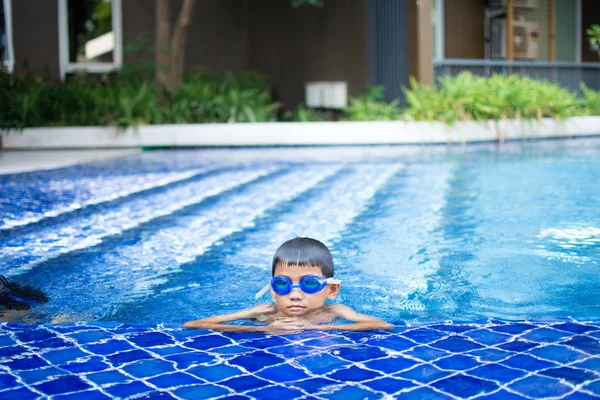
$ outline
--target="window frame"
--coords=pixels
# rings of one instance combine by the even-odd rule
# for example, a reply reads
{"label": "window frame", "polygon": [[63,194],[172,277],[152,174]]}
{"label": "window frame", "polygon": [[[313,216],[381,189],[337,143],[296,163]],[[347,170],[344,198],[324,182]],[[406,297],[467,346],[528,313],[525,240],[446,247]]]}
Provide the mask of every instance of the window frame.
{"label": "window frame", "polygon": [[122,37],[122,0],[112,0],[111,5],[111,15],[115,46],[113,50],[113,62],[88,62],[84,63],[70,62],[69,46],[68,9],[67,0],[58,0],[59,48],[59,72],[61,79],[64,79],[67,73],[71,73],[77,71],[85,71],[93,73],[101,73],[113,71],[119,69],[122,65],[123,52]]}
{"label": "window frame", "polygon": [[14,70],[15,59],[14,56],[13,35],[12,26],[12,0],[2,0],[4,7],[4,13],[7,43],[6,52],[8,56],[6,60],[0,60],[0,65],[7,68],[8,71],[12,73]]}

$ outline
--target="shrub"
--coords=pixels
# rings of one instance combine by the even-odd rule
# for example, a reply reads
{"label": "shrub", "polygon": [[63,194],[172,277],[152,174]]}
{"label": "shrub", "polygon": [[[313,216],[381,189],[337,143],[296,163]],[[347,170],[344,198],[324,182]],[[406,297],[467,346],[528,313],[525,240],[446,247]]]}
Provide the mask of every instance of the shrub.
{"label": "shrub", "polygon": [[394,101],[390,103],[386,103],[383,99],[384,98],[383,91],[384,89],[381,85],[369,88],[364,96],[355,97],[350,99],[350,105],[344,110],[345,114],[344,120],[355,121],[365,121],[382,120],[387,121],[400,119],[401,115],[398,108],[398,102]]}

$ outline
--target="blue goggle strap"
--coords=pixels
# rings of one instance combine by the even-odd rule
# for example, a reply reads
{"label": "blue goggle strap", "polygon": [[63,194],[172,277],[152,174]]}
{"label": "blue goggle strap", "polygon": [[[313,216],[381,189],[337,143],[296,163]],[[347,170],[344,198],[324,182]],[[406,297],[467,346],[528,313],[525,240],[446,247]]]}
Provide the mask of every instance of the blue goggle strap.
{"label": "blue goggle strap", "polygon": [[[271,285],[271,281],[268,282],[255,296],[255,300],[259,299],[261,297],[270,289]],[[326,281],[327,284],[339,284],[343,281],[333,278],[327,278]]]}

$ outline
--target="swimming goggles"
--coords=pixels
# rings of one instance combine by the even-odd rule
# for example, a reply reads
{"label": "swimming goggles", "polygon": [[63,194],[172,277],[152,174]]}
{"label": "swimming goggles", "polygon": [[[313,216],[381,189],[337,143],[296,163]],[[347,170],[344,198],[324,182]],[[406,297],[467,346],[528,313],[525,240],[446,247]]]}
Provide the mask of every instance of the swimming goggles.
{"label": "swimming goggles", "polygon": [[326,278],[319,276],[305,276],[301,278],[298,285],[294,285],[290,278],[282,276],[275,276],[272,280],[255,295],[255,299],[257,299],[264,295],[271,287],[274,292],[280,295],[285,295],[291,292],[295,288],[299,288],[304,292],[308,294],[314,294],[324,289],[329,284],[340,284],[342,281],[332,278]]}

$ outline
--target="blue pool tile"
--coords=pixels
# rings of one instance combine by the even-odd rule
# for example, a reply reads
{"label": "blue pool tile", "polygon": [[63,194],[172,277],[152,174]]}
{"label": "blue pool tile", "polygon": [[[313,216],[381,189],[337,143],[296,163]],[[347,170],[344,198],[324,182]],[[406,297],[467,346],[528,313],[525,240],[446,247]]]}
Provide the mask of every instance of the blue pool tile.
{"label": "blue pool tile", "polygon": [[244,375],[246,376],[237,377],[226,380],[218,383],[223,386],[225,386],[231,389],[236,392],[243,392],[252,389],[259,388],[271,385],[271,383],[265,380],[249,375]]}
{"label": "blue pool tile", "polygon": [[370,338],[366,343],[370,345],[375,346],[386,348],[392,350],[399,351],[403,351],[414,348],[416,344],[410,340],[407,339],[400,336],[389,336],[384,338],[374,337]]}
{"label": "blue pool tile", "polygon": [[88,325],[78,325],[67,323],[68,324],[64,324],[56,325],[52,326],[52,330],[56,332],[63,333],[72,333],[78,331],[91,330],[95,330],[99,328]]}
{"label": "blue pool tile", "polygon": [[304,341],[303,344],[307,346],[322,348],[327,347],[331,347],[336,345],[341,346],[345,346],[354,344],[355,343],[345,337],[339,336],[328,335],[326,336],[320,337]]}
{"label": "blue pool tile", "polygon": [[382,350],[379,347],[375,347],[363,345],[356,347],[347,347],[341,348],[335,351],[334,354],[346,360],[351,361],[359,362],[377,359],[378,358],[386,357],[387,353]]}
{"label": "blue pool tile", "polygon": [[407,369],[412,367],[417,364],[417,361],[400,356],[393,356],[387,358],[370,361],[364,363],[365,366],[371,369],[377,370],[389,374],[399,372]]}
{"label": "blue pool tile", "polygon": [[423,383],[428,383],[441,378],[448,375],[448,372],[442,371],[435,367],[427,364],[423,364],[415,367],[413,369],[397,374],[399,376],[407,379],[411,379]]}
{"label": "blue pool tile", "polygon": [[294,367],[288,364],[283,364],[272,367],[267,368],[255,374],[262,378],[276,382],[283,383],[304,379],[309,376],[302,370]]}
{"label": "blue pool tile", "polygon": [[0,373],[0,390],[2,390],[15,387],[15,386],[19,386],[21,385],[14,376],[4,373]]}
{"label": "blue pool tile", "polygon": [[1,396],[2,400],[20,400],[39,399],[40,395],[24,387],[9,390],[1,392]]}
{"label": "blue pool tile", "polygon": [[509,385],[509,388],[517,392],[533,398],[548,397],[560,397],[572,391],[570,387],[561,383],[557,380],[538,376],[530,376]]}
{"label": "blue pool tile", "polygon": [[22,342],[42,341],[47,339],[56,338],[56,334],[47,330],[42,328],[37,328],[39,329],[34,329],[22,331],[16,333],[17,338]]}
{"label": "blue pool tile", "polygon": [[154,358],[148,352],[141,350],[131,350],[133,351],[128,351],[111,355],[107,357],[110,363],[114,366],[119,366],[126,363],[132,362],[138,360],[149,359]]}
{"label": "blue pool tile", "polygon": [[150,332],[148,333],[144,333],[133,336],[128,337],[128,340],[134,343],[139,346],[144,347],[149,347],[156,346],[173,344],[173,339],[169,336],[163,333],[159,332]]}
{"label": "blue pool tile", "polygon": [[600,357],[594,357],[581,362],[576,363],[572,364],[573,367],[591,370],[596,372],[600,374]]}
{"label": "blue pool tile", "polygon": [[88,390],[86,391],[73,393],[55,396],[51,399],[56,400],[76,400],[80,399],[91,400],[101,400],[110,399],[110,397],[104,394],[98,390]]}
{"label": "blue pool tile", "polygon": [[69,373],[59,369],[51,366],[49,367],[31,370],[26,370],[17,372],[19,376],[24,382],[28,384],[32,384],[47,380],[51,377],[56,377],[67,374]]}
{"label": "blue pool tile", "polygon": [[471,340],[461,337],[457,336],[453,336],[439,341],[429,346],[455,353],[461,353],[472,350],[481,349],[483,346]]}
{"label": "blue pool tile", "polygon": [[100,355],[108,355],[133,349],[132,345],[124,340],[112,339],[102,343],[91,344],[85,345],[82,347],[95,354]]}
{"label": "blue pool tile", "polygon": [[229,345],[212,349],[208,351],[213,354],[228,355],[235,355],[247,353],[254,351],[256,350],[254,349],[237,345]]}
{"label": "blue pool tile", "polygon": [[82,380],[78,376],[70,375],[68,376],[62,376],[58,378],[33,386],[38,390],[48,395],[52,395],[72,392],[85,390],[91,387],[90,385]]}
{"label": "blue pool tile", "polygon": [[450,357],[446,357],[438,360],[433,363],[437,366],[442,369],[451,370],[461,370],[470,369],[480,364],[476,359],[467,355],[456,354]]}
{"label": "blue pool tile", "polygon": [[182,386],[184,385],[201,384],[206,383],[193,376],[185,373],[179,372],[164,374],[148,380],[148,382],[160,388],[165,389]]}
{"label": "blue pool tile", "polygon": [[248,371],[253,372],[261,369],[265,367],[275,365],[286,361],[281,357],[270,354],[263,351],[257,351],[255,352],[241,355],[229,360],[229,363],[235,365],[242,367]]}
{"label": "blue pool tile", "polygon": [[600,378],[600,377],[592,372],[586,371],[579,369],[567,367],[561,367],[549,369],[539,372],[540,375],[542,375],[567,381],[575,385],[580,384]]}
{"label": "blue pool tile", "polygon": [[469,353],[469,355],[473,356],[482,361],[495,362],[508,358],[512,353],[505,351],[497,349],[489,348],[483,348],[485,349],[476,350]]}
{"label": "blue pool tile", "polygon": [[372,399],[378,399],[382,396],[365,389],[359,387],[353,386],[341,386],[335,389],[331,388],[326,391],[328,392],[322,392],[317,394],[318,398],[335,399],[353,400]]}
{"label": "blue pool tile", "polygon": [[554,329],[543,327],[531,331],[522,336],[522,338],[535,342],[542,343],[553,343],[559,341],[568,336],[572,336],[572,334]]}
{"label": "blue pool tile", "polygon": [[189,352],[190,350],[180,346],[176,345],[171,345],[173,346],[160,347],[156,347],[152,348],[152,352],[157,354],[161,356],[166,356],[183,353]]}
{"label": "blue pool tile", "polygon": [[206,336],[197,337],[185,342],[184,346],[194,348],[200,350],[208,350],[214,348],[232,344],[234,343],[231,339],[218,335],[204,335]]}
{"label": "blue pool tile", "polygon": [[141,360],[121,368],[126,372],[135,377],[141,378],[148,377],[175,371],[175,367],[172,363],[158,359],[152,359],[148,360]]}
{"label": "blue pool tile", "polygon": [[194,352],[183,353],[165,357],[166,360],[175,362],[178,369],[184,369],[190,366],[214,361],[215,357],[203,352],[198,351]]}
{"label": "blue pool tile", "polygon": [[47,362],[38,356],[34,354],[28,354],[30,355],[25,355],[19,358],[15,358],[3,364],[7,367],[14,371],[21,370],[25,370],[41,368],[49,365]]}
{"label": "blue pool tile", "polygon": [[563,345],[570,346],[587,353],[591,355],[600,355],[600,339],[596,339],[588,336],[583,336],[579,335],[574,337],[567,341],[560,343]]}
{"label": "blue pool tile", "polygon": [[20,354],[26,353],[29,351],[27,348],[20,346],[12,346],[8,347],[4,347],[0,348],[0,358],[11,357]]}
{"label": "blue pool tile", "polygon": [[6,334],[1,335],[0,333],[0,348],[3,347],[12,346],[16,344],[16,342],[12,339],[10,335]]}
{"label": "blue pool tile", "polygon": [[399,391],[416,385],[414,383],[403,379],[388,377],[384,377],[361,383],[364,384],[363,385],[378,391],[384,392],[388,394],[392,394]]}
{"label": "blue pool tile", "polygon": [[556,363],[547,361],[524,354],[519,354],[502,361],[500,363],[513,368],[521,369],[526,371],[533,372],[553,367],[557,365]]}
{"label": "blue pool tile", "polygon": [[443,325],[433,325],[429,327],[432,329],[446,331],[446,332],[463,333],[474,330],[479,328],[477,326],[463,325],[452,325],[447,324]]}
{"label": "blue pool tile", "polygon": [[301,345],[297,344],[281,346],[270,348],[268,352],[283,356],[287,358],[295,358],[314,353],[316,351],[315,348]]}
{"label": "blue pool tile", "polygon": [[576,392],[574,393],[566,396],[561,399],[562,400],[597,400],[598,396],[581,392]]}
{"label": "blue pool tile", "polygon": [[152,391],[135,397],[136,400],[138,399],[143,400],[173,400],[177,399],[170,394],[170,393],[162,391]]}
{"label": "blue pool tile", "polygon": [[338,384],[338,382],[326,378],[320,377],[315,377],[317,378],[312,378],[290,383],[289,385],[292,386],[297,387],[303,390],[308,393],[314,393],[319,391],[323,388]]}
{"label": "blue pool tile", "polygon": [[548,345],[543,347],[534,349],[529,352],[529,353],[544,359],[561,363],[565,364],[571,362],[582,359],[587,357],[584,354],[574,350],[572,350],[564,346],[554,345]]}
{"label": "blue pool tile", "polygon": [[529,342],[527,341],[517,339],[517,340],[512,341],[495,347],[504,350],[514,352],[523,352],[528,350],[534,347],[538,346],[538,344]]}
{"label": "blue pool tile", "polygon": [[114,384],[116,385],[109,386],[103,389],[112,396],[119,398],[129,397],[154,390],[152,388],[139,381],[131,381],[133,382]]}
{"label": "blue pool tile", "polygon": [[583,385],[583,389],[592,393],[597,396],[600,396],[600,380],[597,380],[584,386]]}
{"label": "blue pool tile", "polygon": [[377,372],[357,367],[358,366],[350,366],[352,367],[337,370],[334,372],[327,375],[330,378],[338,381],[345,382],[361,382],[367,380],[373,379],[380,376],[381,374]]}
{"label": "blue pool tile", "polygon": [[272,399],[276,400],[285,399],[289,399],[298,398],[304,394],[298,390],[292,388],[276,385],[268,387],[247,392],[247,395],[257,399]]}
{"label": "blue pool tile", "polygon": [[436,382],[431,385],[445,392],[461,397],[470,397],[491,392],[499,388],[499,386],[495,383],[487,380],[479,379],[461,374],[459,374]]}
{"label": "blue pool tile", "polygon": [[421,329],[410,330],[402,333],[402,337],[403,336],[416,342],[422,344],[427,344],[448,336],[448,334],[436,331],[431,329],[425,328],[419,328]]}
{"label": "blue pool tile", "polygon": [[312,355],[298,358],[296,362],[307,369],[313,374],[318,375],[323,375],[336,369],[342,368],[350,364],[346,361],[328,354],[316,354]]}
{"label": "blue pool tile", "polygon": [[173,392],[177,397],[185,399],[207,399],[222,396],[230,393],[227,389],[209,384],[203,385],[196,385],[180,388]]}
{"label": "blue pool tile", "polygon": [[77,348],[73,347],[69,348],[50,351],[43,354],[44,359],[56,365],[60,365],[80,358],[88,357],[90,355]]}
{"label": "blue pool tile", "polygon": [[584,333],[590,331],[596,330],[599,328],[592,326],[576,323],[572,323],[568,322],[570,323],[565,323],[554,325],[553,324],[553,328],[574,333],[578,334],[580,333]]}
{"label": "blue pool tile", "polygon": [[69,336],[80,344],[83,344],[97,342],[108,339],[112,338],[113,336],[111,333],[100,330],[94,330],[90,331],[84,331],[71,334]]}
{"label": "blue pool tile", "polygon": [[469,371],[468,374],[474,376],[483,378],[499,382],[503,384],[510,382],[527,374],[526,372],[506,367],[499,364],[488,364]]}
{"label": "blue pool tile", "polygon": [[404,400],[449,400],[453,398],[446,395],[435,391],[429,388],[425,387],[403,393],[398,397]]}
{"label": "blue pool tile", "polygon": [[506,342],[512,338],[512,336],[505,334],[496,332],[486,329],[478,329],[465,333],[464,336],[466,336],[481,344],[490,346]]}
{"label": "blue pool tile", "polygon": [[286,339],[280,336],[267,336],[265,337],[260,337],[253,340],[249,340],[244,342],[244,346],[252,348],[261,349],[265,349],[273,347],[290,344],[289,340]]}
{"label": "blue pool tile", "polygon": [[46,340],[33,342],[32,342],[27,345],[32,349],[39,352],[50,349],[55,349],[73,346],[67,342],[60,338],[51,338]]}
{"label": "blue pool tile", "polygon": [[76,373],[92,372],[105,370],[111,367],[103,361],[101,357],[94,356],[87,359],[83,362],[72,362],[59,366],[62,368],[71,372]]}
{"label": "blue pool tile", "polygon": [[525,323],[507,323],[507,324],[495,326],[491,326],[489,329],[497,332],[504,333],[512,334],[514,335],[523,333],[536,327],[537,326]]}
{"label": "blue pool tile", "polygon": [[433,348],[426,346],[419,346],[409,351],[405,352],[405,354],[419,359],[425,361],[430,361],[445,357],[451,354],[451,353],[438,349]]}
{"label": "blue pool tile", "polygon": [[97,384],[98,385],[102,385],[114,383],[121,383],[129,380],[130,378],[117,370],[110,370],[106,371],[93,373],[86,375],[87,379]]}
{"label": "blue pool tile", "polygon": [[521,395],[510,392],[506,390],[501,390],[491,394],[478,397],[477,396],[477,400],[526,400],[527,398]]}
{"label": "blue pool tile", "polygon": [[242,371],[238,368],[224,364],[218,364],[214,365],[204,366],[199,366],[188,369],[187,372],[194,375],[211,382],[217,382],[231,377],[236,376],[242,375]]}

